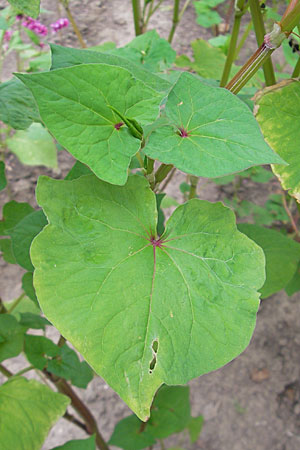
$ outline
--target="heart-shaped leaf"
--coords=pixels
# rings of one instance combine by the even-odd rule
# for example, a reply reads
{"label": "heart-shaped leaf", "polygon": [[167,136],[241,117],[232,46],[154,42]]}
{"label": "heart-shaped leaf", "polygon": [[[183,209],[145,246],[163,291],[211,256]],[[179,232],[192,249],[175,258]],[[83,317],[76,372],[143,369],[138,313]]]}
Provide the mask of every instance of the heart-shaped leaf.
{"label": "heart-shaped leaf", "polygon": [[23,377],[15,377],[0,386],[0,414],[1,418],[0,427],[0,434],[1,450],[23,449],[40,450],[47,435],[50,429],[59,418],[64,414],[67,407],[70,402],[68,397],[54,392],[46,386],[34,380],[28,380]]}
{"label": "heart-shaped leaf", "polygon": [[21,12],[25,14],[34,18],[37,18],[39,14],[40,10],[40,0],[8,0],[10,4],[14,6],[16,8]]}
{"label": "heart-shaped leaf", "polygon": [[41,117],[49,130],[59,142],[66,149],[82,162],[88,165],[98,177],[111,183],[121,185],[125,183],[127,178],[127,170],[133,155],[139,150],[141,142],[133,136],[117,115],[109,106],[112,106],[127,118],[133,118],[143,125],[153,122],[159,114],[159,105],[163,95],[146,86],[143,82],[138,80],[127,70],[119,67],[100,64],[87,64],[56,70],[51,72],[27,75],[17,75],[32,92],[38,105]]}
{"label": "heart-shaped leaf", "polygon": [[256,117],[266,140],[276,153],[283,158],[289,165],[277,165],[272,167],[273,171],[280,181],[284,189],[289,190],[291,194],[300,202],[300,155],[299,151],[300,131],[298,119],[300,115],[300,81],[290,80],[281,83],[272,89],[268,88],[261,93],[257,98],[256,104],[258,107]]}
{"label": "heart-shaped leaf", "polygon": [[183,171],[197,176],[210,177],[216,177],[240,171],[252,166],[273,163],[285,163],[282,159],[270,149],[264,141],[258,125],[251,112],[247,106],[235,96],[225,89],[211,87],[203,83],[190,73],[183,73],[168,95],[165,111],[169,124],[157,127],[150,135],[148,142],[144,150],[149,157],[157,159],[167,164],[171,164]]}
{"label": "heart-shaped leaf", "polygon": [[96,372],[102,376],[143,421],[148,417],[153,396],[161,384],[184,384],[190,379],[221,367],[240,353],[248,344],[253,331],[259,301],[257,290],[264,282],[264,255],[259,247],[236,229],[234,213],[220,203],[213,204],[195,199],[177,208],[167,223],[165,232],[160,239],[156,233],[157,212],[155,195],[150,189],[146,179],[137,175],[130,177],[125,187],[119,187],[104,183],[91,174],[71,181],[59,181],[40,176],[37,191],[37,200],[44,210],[50,224],[32,241],[31,256],[35,269],[34,284],[41,307],[46,316],[73,345],[79,350]]}

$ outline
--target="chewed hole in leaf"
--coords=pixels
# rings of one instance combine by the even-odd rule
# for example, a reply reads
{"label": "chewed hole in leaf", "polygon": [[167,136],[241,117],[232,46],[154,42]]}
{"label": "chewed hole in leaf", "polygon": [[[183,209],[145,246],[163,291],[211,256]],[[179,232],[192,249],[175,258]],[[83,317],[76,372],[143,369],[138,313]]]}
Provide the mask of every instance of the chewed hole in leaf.
{"label": "chewed hole in leaf", "polygon": [[151,375],[156,365],[157,360],[158,344],[158,339],[155,339],[152,344],[153,358],[151,362],[150,361],[149,372]]}

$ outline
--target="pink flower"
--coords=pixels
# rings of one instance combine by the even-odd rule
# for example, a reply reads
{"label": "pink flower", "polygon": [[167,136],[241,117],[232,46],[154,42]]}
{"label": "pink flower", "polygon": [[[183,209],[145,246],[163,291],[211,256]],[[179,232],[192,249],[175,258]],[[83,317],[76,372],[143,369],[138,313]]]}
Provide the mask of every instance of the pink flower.
{"label": "pink flower", "polygon": [[69,23],[69,20],[66,18],[60,18],[55,22],[50,25],[52,29],[53,32],[55,33],[63,28],[68,27]]}
{"label": "pink flower", "polygon": [[30,17],[26,17],[25,21],[22,22],[22,25],[26,28],[32,31],[38,35],[42,36],[46,36],[48,34],[48,30],[47,27],[38,21]]}
{"label": "pink flower", "polygon": [[13,32],[12,30],[7,30],[6,32],[5,30],[4,37],[4,42],[9,42],[12,36]]}

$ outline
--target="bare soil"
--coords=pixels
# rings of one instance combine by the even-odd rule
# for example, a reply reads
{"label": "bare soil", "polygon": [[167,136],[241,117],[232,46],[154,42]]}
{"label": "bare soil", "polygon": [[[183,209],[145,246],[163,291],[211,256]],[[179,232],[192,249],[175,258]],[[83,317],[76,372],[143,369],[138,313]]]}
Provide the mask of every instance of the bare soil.
{"label": "bare soil", "polygon": [[[258,314],[256,330],[249,346],[242,355],[216,372],[205,375],[190,382],[192,410],[194,415],[203,414],[205,419],[203,430],[197,443],[191,445],[185,435],[174,436],[166,443],[183,447],[188,450],[300,450],[300,293],[289,298],[283,291],[263,301]],[[119,45],[124,45],[135,36],[129,0],[74,0],[70,3],[88,47],[108,41],[114,41]],[[77,389],[94,414],[105,439],[109,437],[116,423],[131,412],[128,408],[101,378],[95,377],[86,391]],[[38,175],[45,174],[59,178],[64,177],[74,162],[73,157],[63,150],[59,155],[59,168],[55,171],[39,167],[22,166],[12,154],[7,160],[9,181],[13,198],[18,201],[26,201],[35,206],[34,190]],[[180,53],[189,53],[189,42],[199,37],[210,38],[212,34],[196,25],[194,10],[192,4],[187,10],[174,38],[174,47]],[[21,290],[22,269],[8,264],[1,262],[0,296],[5,300],[16,298]],[[48,450],[70,439],[86,437],[79,428],[62,419],[52,429],[43,447]],[[262,187],[244,179],[240,191],[240,196],[262,204],[270,192],[275,192],[279,185],[273,182]],[[150,28],[155,26],[162,37],[167,37],[170,28],[172,13],[170,6],[172,1],[166,1],[161,9],[152,20]],[[200,180],[198,192],[199,197],[212,201],[222,200],[225,190],[206,180]],[[177,188],[186,177],[179,172],[168,187],[168,192],[182,202],[182,197]],[[58,18],[55,2],[48,0],[42,2],[43,7],[53,12],[52,16],[44,16],[46,22],[51,22]],[[69,28],[62,33],[64,45],[77,46],[76,36]],[[22,358],[14,358],[10,363],[11,371],[18,370],[23,367]],[[0,194],[0,205],[8,201],[7,189]],[[255,48],[255,39],[252,33],[248,47]],[[7,74],[14,69],[12,61],[6,69]],[[54,41],[61,41],[58,35]],[[1,0],[0,6],[5,3]]]}

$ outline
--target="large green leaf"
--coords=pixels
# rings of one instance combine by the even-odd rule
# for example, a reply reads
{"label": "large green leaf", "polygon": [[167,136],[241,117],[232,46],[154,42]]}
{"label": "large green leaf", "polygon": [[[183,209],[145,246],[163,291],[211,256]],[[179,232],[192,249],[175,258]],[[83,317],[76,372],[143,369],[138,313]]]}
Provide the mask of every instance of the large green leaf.
{"label": "large green leaf", "polygon": [[37,18],[39,14],[40,10],[40,0],[8,0],[10,4],[14,6],[16,8],[21,12],[25,14],[34,18]]}
{"label": "large green leaf", "polygon": [[121,67],[128,70],[139,80],[144,82],[148,86],[157,91],[162,92],[168,91],[172,87],[170,83],[133,62],[119,55],[114,55],[106,53],[102,53],[94,51],[78,49],[59,46],[51,43],[52,63],[51,70],[83,64],[98,63]]}
{"label": "large green leaf", "polygon": [[283,163],[282,159],[268,147],[264,140],[257,123],[248,107],[227,90],[208,86],[189,73],[183,73],[169,94],[164,112],[168,120],[168,125],[158,126],[151,134],[144,150],[149,157],[157,159],[167,164],[171,164],[183,171],[194,175],[206,177],[216,177],[243,170],[251,166],[272,163]]}
{"label": "large green leaf", "polygon": [[57,151],[53,139],[45,128],[39,123],[34,123],[26,130],[21,130],[16,132],[12,137],[7,140],[7,144],[10,150],[15,153],[21,162],[28,165],[43,165],[52,168],[57,168]]}
{"label": "large green leaf", "polygon": [[153,395],[161,384],[184,384],[190,379],[220,367],[242,352],[249,342],[254,326],[259,301],[256,290],[264,283],[264,258],[262,250],[253,242],[237,231],[233,212],[219,203],[213,204],[195,199],[177,208],[167,223],[162,245],[155,234],[157,214],[155,194],[151,191],[144,177],[132,176],[124,187],[113,186],[98,179],[91,174],[72,181],[60,181],[41,176],[38,183],[37,200],[44,210],[50,223],[31,244],[31,256],[35,268],[34,283],[39,303],[46,316],[82,354],[93,368],[107,381],[143,421],[148,417]]}
{"label": "large green leaf", "polygon": [[[15,317],[9,314],[1,314],[0,317],[0,362],[6,359],[11,358],[17,356],[21,352],[23,348],[24,334],[24,329],[18,322]],[[0,425],[1,427],[1,420]]]}
{"label": "large green leaf", "polygon": [[29,89],[28,89],[18,80],[15,78],[0,85],[0,120],[16,129],[21,130],[28,128],[32,122],[39,122],[40,120],[36,105],[35,104],[34,99]]}
{"label": "large green leaf", "polygon": [[121,185],[125,183],[127,178],[127,170],[133,155],[139,150],[141,142],[131,134],[126,126],[116,126],[123,122],[109,106],[114,107],[123,115],[129,118],[133,118],[143,125],[153,122],[159,114],[159,104],[163,96],[135,78],[125,69],[119,67],[100,64],[87,64],[57,70],[47,73],[18,76],[32,91],[38,105],[41,116],[48,129],[60,143],[66,149],[82,162],[88,165],[98,177],[111,183]]}
{"label": "large green leaf", "polygon": [[297,268],[300,258],[300,244],[276,231],[255,225],[249,224],[239,224],[238,229],[258,244],[264,251],[266,259],[266,280],[264,285],[261,290],[262,298],[267,297],[279,291],[285,287],[293,277]]}
{"label": "large green leaf", "polygon": [[300,203],[300,155],[299,151],[300,131],[298,119],[300,115],[300,81],[294,81],[282,82],[273,89],[269,88],[263,91],[258,97],[256,103],[258,107],[256,116],[266,140],[276,153],[284,159],[289,165],[285,166],[281,165],[272,167],[273,171],[280,181],[284,189],[290,190],[290,194],[293,195]]}
{"label": "large green leaf", "polygon": [[64,413],[70,401],[66,396],[54,392],[46,386],[34,380],[28,380],[23,377],[16,377],[8,381],[0,387],[0,434],[1,450],[40,450],[45,439],[50,429],[54,424]]}

